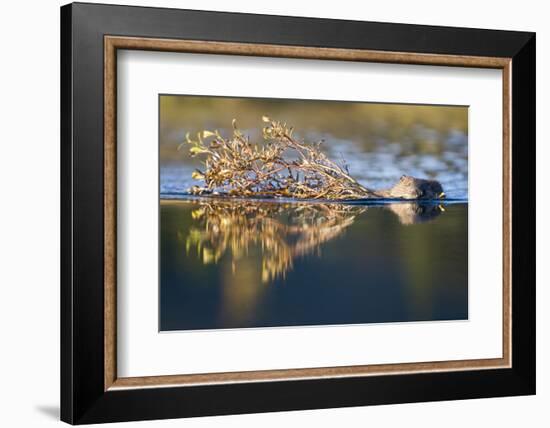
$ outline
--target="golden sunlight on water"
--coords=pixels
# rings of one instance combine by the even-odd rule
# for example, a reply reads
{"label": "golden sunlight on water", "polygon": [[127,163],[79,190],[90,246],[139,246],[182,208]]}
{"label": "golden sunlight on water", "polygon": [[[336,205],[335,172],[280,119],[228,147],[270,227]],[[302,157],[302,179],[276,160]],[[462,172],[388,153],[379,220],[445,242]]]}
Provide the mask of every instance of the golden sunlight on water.
{"label": "golden sunlight on water", "polygon": [[222,322],[227,319],[242,323],[249,322],[254,315],[256,309],[265,293],[266,288],[257,286],[258,267],[253,260],[245,258],[239,262],[239,269],[236,269],[235,263],[222,266],[221,278],[222,284],[222,298],[224,303],[219,316]]}

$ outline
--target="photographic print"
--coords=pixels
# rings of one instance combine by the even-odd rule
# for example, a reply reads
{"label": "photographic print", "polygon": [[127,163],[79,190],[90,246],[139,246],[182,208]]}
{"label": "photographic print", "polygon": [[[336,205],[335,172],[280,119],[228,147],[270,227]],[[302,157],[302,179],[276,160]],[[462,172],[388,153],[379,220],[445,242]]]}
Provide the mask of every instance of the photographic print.
{"label": "photographic print", "polygon": [[160,331],[168,331],[444,321],[468,319],[468,106],[396,104],[318,100],[249,98],[161,94],[159,98],[159,151],[160,157],[159,202]]}

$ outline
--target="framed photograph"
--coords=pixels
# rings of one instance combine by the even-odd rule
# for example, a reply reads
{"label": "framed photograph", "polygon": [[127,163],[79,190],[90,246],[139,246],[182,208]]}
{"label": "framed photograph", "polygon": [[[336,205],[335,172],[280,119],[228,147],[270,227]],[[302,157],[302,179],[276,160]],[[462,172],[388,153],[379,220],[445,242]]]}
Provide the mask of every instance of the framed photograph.
{"label": "framed photograph", "polygon": [[75,424],[535,394],[535,37],[534,33],[75,3],[61,8],[61,190],[62,194],[61,369],[61,420]]}

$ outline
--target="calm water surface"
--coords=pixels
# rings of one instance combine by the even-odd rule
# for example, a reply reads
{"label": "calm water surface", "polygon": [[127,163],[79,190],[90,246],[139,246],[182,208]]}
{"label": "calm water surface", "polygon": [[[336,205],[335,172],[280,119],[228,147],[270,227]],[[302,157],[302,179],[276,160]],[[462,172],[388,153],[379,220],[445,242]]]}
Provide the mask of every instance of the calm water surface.
{"label": "calm water surface", "polygon": [[322,325],[468,319],[468,304],[467,203],[448,203],[444,206],[412,203],[397,203],[381,205],[270,202],[180,198],[176,200],[161,200],[160,209],[161,242],[160,267],[160,330],[177,330]]}

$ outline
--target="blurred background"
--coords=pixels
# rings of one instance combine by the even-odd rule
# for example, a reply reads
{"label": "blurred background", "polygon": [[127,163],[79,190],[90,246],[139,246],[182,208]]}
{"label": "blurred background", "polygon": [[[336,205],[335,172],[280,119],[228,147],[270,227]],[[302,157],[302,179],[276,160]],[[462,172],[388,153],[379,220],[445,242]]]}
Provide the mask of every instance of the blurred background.
{"label": "blurred background", "polygon": [[403,173],[423,178],[435,178],[441,182],[449,198],[466,200],[468,196],[468,108],[463,106],[444,106],[305,100],[236,98],[176,95],[160,95],[160,130],[161,195],[173,197],[184,193],[193,183],[191,173],[194,168],[200,166],[200,159],[191,159],[185,145],[178,152],[177,147],[184,141],[187,132],[194,134],[205,129],[212,130],[218,129],[222,134],[228,136],[232,133],[231,122],[236,119],[239,128],[255,142],[261,142],[262,114],[295,127],[295,136],[308,142],[324,141],[323,150],[334,160],[347,162],[351,174],[367,187],[376,188],[391,187]]}

